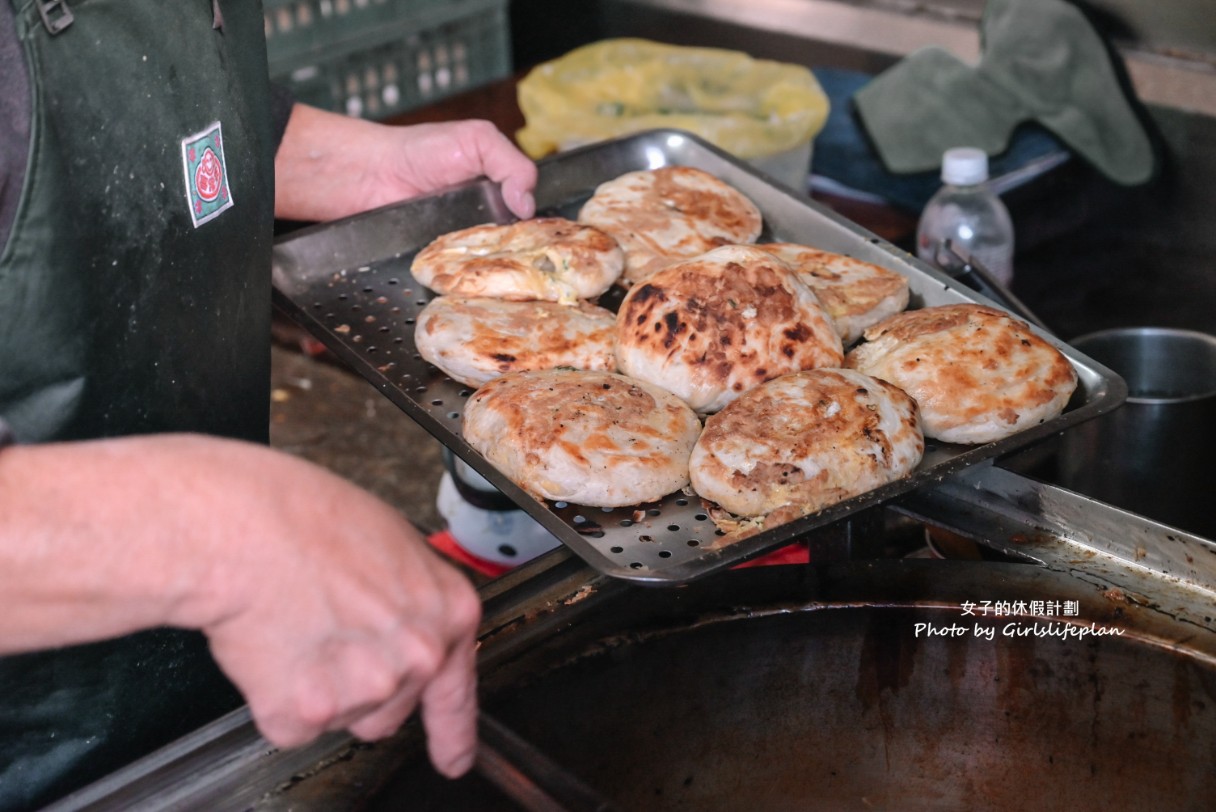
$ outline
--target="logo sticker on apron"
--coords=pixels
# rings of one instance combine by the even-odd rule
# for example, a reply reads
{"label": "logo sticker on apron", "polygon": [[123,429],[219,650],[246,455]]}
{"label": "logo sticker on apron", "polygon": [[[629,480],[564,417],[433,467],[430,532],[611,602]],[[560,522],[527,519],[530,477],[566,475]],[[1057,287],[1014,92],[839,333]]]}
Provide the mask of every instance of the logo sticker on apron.
{"label": "logo sticker on apron", "polygon": [[234,205],[229,187],[223,149],[220,122],[217,121],[201,132],[183,139],[182,148],[187,198],[193,223],[196,228]]}

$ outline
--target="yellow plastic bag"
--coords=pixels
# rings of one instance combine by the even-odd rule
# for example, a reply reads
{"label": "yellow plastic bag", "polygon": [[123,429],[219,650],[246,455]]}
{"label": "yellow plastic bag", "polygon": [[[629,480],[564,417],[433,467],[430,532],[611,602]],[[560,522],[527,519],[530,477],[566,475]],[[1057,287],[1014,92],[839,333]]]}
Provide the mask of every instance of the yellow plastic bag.
{"label": "yellow plastic bag", "polygon": [[693,132],[734,155],[750,161],[807,145],[824,125],[828,112],[828,99],[810,71],[803,66],[756,59],[738,51],[675,46],[639,39],[612,39],[585,46],[533,69],[518,85],[518,100],[527,125],[516,134],[520,146],[533,158],[587,143],[652,128],[677,128]]}

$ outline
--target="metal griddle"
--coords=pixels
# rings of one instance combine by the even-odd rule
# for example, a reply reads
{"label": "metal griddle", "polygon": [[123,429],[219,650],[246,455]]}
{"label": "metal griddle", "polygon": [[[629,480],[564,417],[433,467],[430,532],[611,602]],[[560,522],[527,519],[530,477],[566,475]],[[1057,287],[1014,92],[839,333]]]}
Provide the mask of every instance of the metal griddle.
{"label": "metal griddle", "polygon": [[[413,339],[416,316],[434,295],[415,281],[408,270],[414,254],[438,235],[475,224],[513,221],[494,184],[482,180],[427,197],[292,233],[275,246],[273,269],[276,304],[449,448],[519,505],[587,563],[604,574],[645,584],[672,586],[745,561],[912,490],[1023,447],[1117,407],[1127,394],[1123,379],[1043,331],[1035,330],[1066,355],[1078,373],[1079,387],[1062,415],[1003,440],[978,446],[961,446],[929,441],[921,464],[911,475],[792,522],[741,540],[728,540],[715,526],[703,501],[690,492],[670,494],[661,501],[624,508],[599,508],[537,500],[515,485],[461,439],[460,425],[465,401],[473,390],[446,377],[417,354]],[[537,194],[538,214],[572,218],[598,184],[629,171],[672,165],[694,166],[712,173],[750,197],[761,210],[766,225],[759,241],[792,241],[851,256],[903,274],[910,279],[911,308],[967,302],[998,304],[690,134],[662,129],[598,144],[541,161]]]}

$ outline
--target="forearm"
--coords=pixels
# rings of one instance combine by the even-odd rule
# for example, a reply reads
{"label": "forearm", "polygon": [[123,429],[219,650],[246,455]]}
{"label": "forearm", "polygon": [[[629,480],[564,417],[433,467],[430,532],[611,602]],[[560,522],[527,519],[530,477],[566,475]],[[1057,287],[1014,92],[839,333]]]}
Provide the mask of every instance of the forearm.
{"label": "forearm", "polygon": [[280,218],[323,222],[435,191],[482,176],[501,184],[504,201],[518,217],[531,217],[535,208],[532,191],[536,181],[536,166],[489,122],[472,120],[402,127],[390,126],[331,113],[297,103],[293,108],[275,158],[275,212]]}
{"label": "forearm", "polygon": [[375,124],[296,103],[293,108],[275,159],[275,214],[280,218],[305,221],[327,221],[392,201],[367,199],[372,185],[367,162],[362,158],[374,145],[368,143]]}
{"label": "forearm", "polygon": [[319,467],[255,444],[190,435],[159,436],[4,449],[0,464],[0,654],[89,641],[162,624],[202,629],[218,664],[243,693],[262,732],[278,746],[300,745],[326,730],[345,728],[366,739],[389,735],[421,701],[433,762],[451,777],[468,769],[474,754],[476,705],[473,665],[480,601],[465,578],[441,561],[401,515],[383,502]]}
{"label": "forearm", "polygon": [[4,611],[0,613],[0,653],[91,641],[157,625],[201,626],[218,611],[211,588],[215,541],[207,532],[206,493],[194,493],[189,501],[179,495],[194,486],[190,481],[165,479],[162,461],[197,443],[194,437],[166,437],[10,447],[0,454],[0,594],[4,595]]}

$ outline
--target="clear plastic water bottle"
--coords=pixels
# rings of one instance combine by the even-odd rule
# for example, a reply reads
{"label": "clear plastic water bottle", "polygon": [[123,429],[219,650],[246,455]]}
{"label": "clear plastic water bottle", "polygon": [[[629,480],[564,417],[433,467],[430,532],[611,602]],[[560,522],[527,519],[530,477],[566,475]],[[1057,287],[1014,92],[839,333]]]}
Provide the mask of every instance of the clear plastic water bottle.
{"label": "clear plastic water bottle", "polygon": [[974,148],[964,147],[947,150],[944,155],[941,175],[944,185],[927,203],[919,221],[917,232],[917,255],[931,264],[938,264],[940,250],[944,240],[949,239],[956,252],[967,258],[973,258],[1001,283],[1008,287],[1013,276],[1014,236],[1012,221],[1005,205],[988,185],[988,159],[984,151]]}

